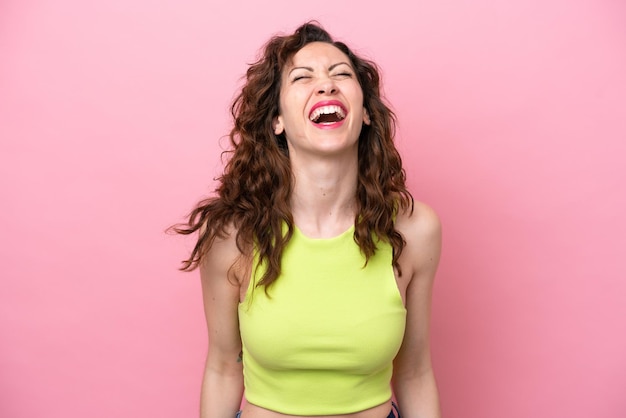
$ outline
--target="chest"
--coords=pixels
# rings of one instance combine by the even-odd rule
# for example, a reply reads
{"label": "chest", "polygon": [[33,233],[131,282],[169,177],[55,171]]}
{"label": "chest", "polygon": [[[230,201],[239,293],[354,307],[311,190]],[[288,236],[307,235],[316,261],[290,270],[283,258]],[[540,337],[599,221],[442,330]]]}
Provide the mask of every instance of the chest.
{"label": "chest", "polygon": [[391,247],[380,245],[376,255],[367,262],[350,236],[345,241],[327,242],[294,242],[286,248],[282,263],[282,274],[266,293],[263,288],[249,289],[239,311],[241,335],[247,354],[266,367],[277,369],[305,368],[310,369],[339,369],[362,373],[367,373],[387,365],[397,353],[404,334],[406,312],[391,263]]}

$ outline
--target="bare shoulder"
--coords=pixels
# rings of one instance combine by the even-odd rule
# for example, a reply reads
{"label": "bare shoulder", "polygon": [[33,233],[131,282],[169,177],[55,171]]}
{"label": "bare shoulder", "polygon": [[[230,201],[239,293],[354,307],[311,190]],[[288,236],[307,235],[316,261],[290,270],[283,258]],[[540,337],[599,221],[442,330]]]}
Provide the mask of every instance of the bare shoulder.
{"label": "bare shoulder", "polygon": [[425,244],[434,239],[439,239],[441,235],[441,222],[436,212],[429,206],[423,202],[415,201],[413,211],[408,210],[402,211],[398,214],[396,222],[396,227],[404,236],[408,244],[414,243],[417,244]]}
{"label": "bare shoulder", "polygon": [[[228,227],[223,236],[216,237],[210,248],[203,256],[199,266],[201,275],[203,282],[208,281],[221,280],[225,278],[229,279],[238,278],[239,269],[243,256],[236,243],[237,230],[233,227]],[[227,280],[232,282],[234,280]]]}
{"label": "bare shoulder", "polygon": [[415,201],[413,211],[407,210],[399,213],[396,222],[396,227],[403,236],[406,242],[406,245],[402,254],[400,262],[415,273],[426,270],[436,269],[438,264],[441,250],[441,244],[442,228],[440,219],[436,212],[429,206],[423,202]]}

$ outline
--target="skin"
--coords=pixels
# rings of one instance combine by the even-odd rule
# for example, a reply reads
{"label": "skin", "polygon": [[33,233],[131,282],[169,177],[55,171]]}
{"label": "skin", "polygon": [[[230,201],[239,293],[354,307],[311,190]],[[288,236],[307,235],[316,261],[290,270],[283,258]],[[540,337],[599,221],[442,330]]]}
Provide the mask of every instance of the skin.
{"label": "skin", "polygon": [[[295,223],[304,234],[313,238],[327,238],[336,236],[347,230],[354,222],[358,154],[357,141],[363,124],[369,124],[369,116],[364,108],[362,91],[346,56],[331,44],[311,43],[301,49],[283,71],[279,105],[280,113],[273,125],[276,134],[286,133],[295,182],[291,206]],[[395,224],[406,240],[406,246],[399,261],[403,274],[396,274],[396,282],[407,311],[407,326],[401,349],[394,361],[393,388],[403,418],[440,418],[438,395],[431,363],[429,344],[429,327],[432,287],[440,255],[441,241],[440,221],[433,210],[421,202],[416,202],[413,214],[399,213]],[[238,305],[244,298],[250,276],[251,260],[237,249],[235,241],[236,230],[231,230],[225,238],[216,241],[200,267],[205,311],[209,335],[209,346],[202,390],[201,414],[203,418],[233,417],[239,406],[243,392],[242,364],[239,360],[241,345],[237,312]],[[347,109],[346,120],[334,129],[321,129],[309,120],[310,109],[317,103],[326,100],[338,100]],[[334,418],[385,418],[391,409],[391,400],[370,409]],[[243,409],[243,418],[283,418],[287,416],[247,403]]]}

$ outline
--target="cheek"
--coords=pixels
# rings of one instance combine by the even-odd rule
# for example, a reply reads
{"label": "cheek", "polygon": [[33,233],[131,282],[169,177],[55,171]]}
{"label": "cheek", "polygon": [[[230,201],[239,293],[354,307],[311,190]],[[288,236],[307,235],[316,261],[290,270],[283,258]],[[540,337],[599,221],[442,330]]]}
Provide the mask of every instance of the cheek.
{"label": "cheek", "polygon": [[302,92],[298,91],[291,91],[287,94],[281,94],[281,97],[279,101],[279,111],[282,116],[286,119],[293,120],[300,119],[305,112],[305,109],[307,101],[307,95]]}
{"label": "cheek", "polygon": [[361,87],[358,83],[354,83],[356,84],[352,86],[352,97],[354,98],[354,102],[357,103],[362,106],[364,103],[364,98],[363,91]]}

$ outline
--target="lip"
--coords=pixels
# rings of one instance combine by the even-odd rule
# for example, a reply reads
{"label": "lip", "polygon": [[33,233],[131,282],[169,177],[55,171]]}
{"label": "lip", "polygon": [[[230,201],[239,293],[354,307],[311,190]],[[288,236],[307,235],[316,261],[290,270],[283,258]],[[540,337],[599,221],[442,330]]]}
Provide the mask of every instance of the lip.
{"label": "lip", "polygon": [[337,106],[341,108],[344,112],[347,118],[348,112],[348,111],[345,105],[341,102],[337,100],[324,100],[326,101],[321,101],[314,104],[310,109],[308,114],[309,118],[314,110],[320,107],[327,106]]}

